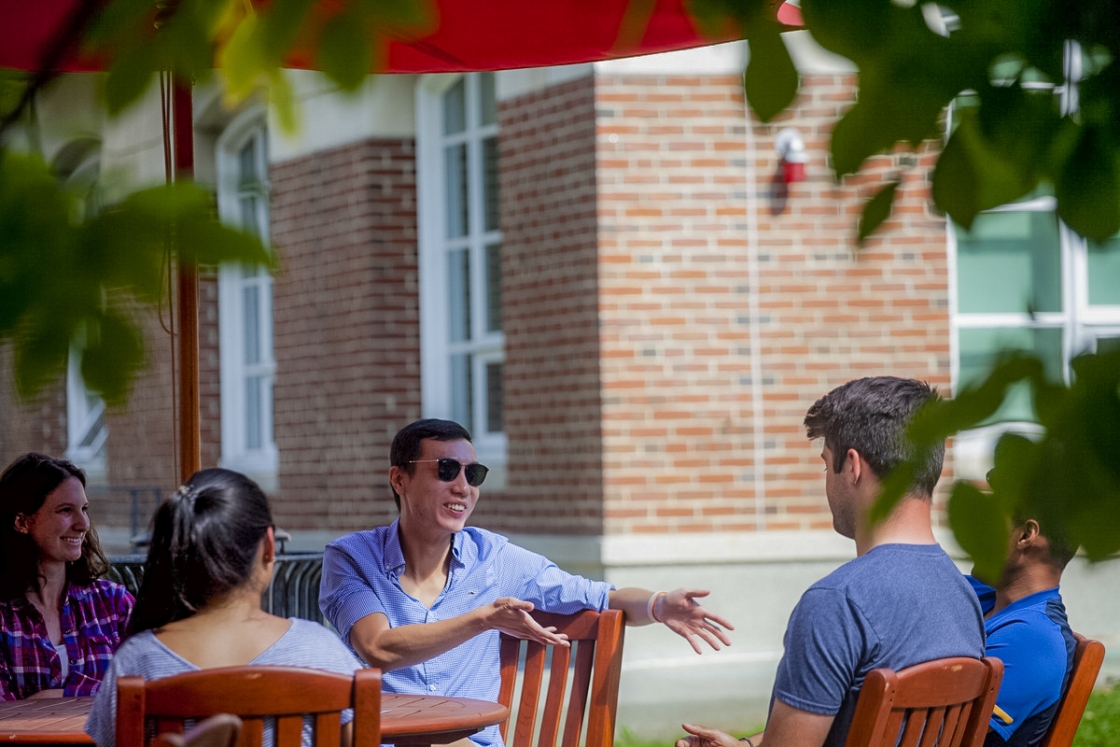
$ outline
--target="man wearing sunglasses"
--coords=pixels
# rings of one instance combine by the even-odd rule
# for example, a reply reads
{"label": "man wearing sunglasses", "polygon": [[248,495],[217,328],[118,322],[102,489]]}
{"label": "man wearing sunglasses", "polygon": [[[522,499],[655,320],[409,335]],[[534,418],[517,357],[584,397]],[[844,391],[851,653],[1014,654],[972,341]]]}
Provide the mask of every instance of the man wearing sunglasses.
{"label": "man wearing sunglasses", "polygon": [[[499,687],[499,631],[551,645],[568,646],[567,638],[537,624],[528,613],[535,609],[564,614],[586,609],[623,609],[629,624],[662,623],[686,639],[698,654],[703,640],[715,649],[731,643],[723,629],[732,625],[696,602],[708,591],[680,589],[657,593],[635,588],[616,589],[610,584],[569,574],[542,556],[510,543],[504,536],[465,525],[475,506],[488,469],[477,462],[469,433],[454,421],[420,420],[405,427],[396,436],[391,447],[390,484],[401,515],[389,526],[358,532],[334,541],[325,549],[320,601],[325,617],[366,663],[383,671],[383,688],[390,692],[436,694],[496,701]],[[480,745],[502,744],[496,725],[471,738]]]}

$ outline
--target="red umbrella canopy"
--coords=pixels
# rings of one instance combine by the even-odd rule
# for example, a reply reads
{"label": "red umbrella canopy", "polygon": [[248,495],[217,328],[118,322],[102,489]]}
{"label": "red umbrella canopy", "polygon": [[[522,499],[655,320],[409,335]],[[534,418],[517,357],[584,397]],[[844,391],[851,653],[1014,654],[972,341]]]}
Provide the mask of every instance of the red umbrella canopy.
{"label": "red umbrella canopy", "polygon": [[[373,68],[382,72],[407,73],[506,69],[567,64],[687,48],[738,38],[737,29],[729,28],[717,33],[701,28],[685,7],[684,0],[438,0],[430,6],[425,32],[391,34]],[[28,70],[41,69],[54,41],[64,37],[67,24],[75,24],[83,12],[96,9],[102,4],[85,0],[4,0],[0,5],[0,67]],[[80,56],[73,41],[68,41],[51,67],[62,70],[95,70],[104,66],[98,60]],[[287,66],[312,69],[318,66],[310,53],[300,52],[298,47],[285,58]],[[338,1],[320,0],[317,11],[328,16],[338,7]]]}

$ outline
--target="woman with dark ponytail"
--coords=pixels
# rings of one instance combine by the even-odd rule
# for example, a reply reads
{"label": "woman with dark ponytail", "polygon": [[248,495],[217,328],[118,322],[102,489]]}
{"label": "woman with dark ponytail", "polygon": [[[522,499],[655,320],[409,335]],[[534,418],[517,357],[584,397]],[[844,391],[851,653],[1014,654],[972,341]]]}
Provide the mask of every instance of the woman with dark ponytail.
{"label": "woman with dark ponytail", "polygon": [[123,586],[103,578],[109,567],[89,518],[85,473],[71,462],[30,452],[13,461],[0,476],[0,700],[58,696],[86,696],[95,694],[122,636],[134,599]]}
{"label": "woman with dark ponytail", "polygon": [[159,507],[155,516],[144,576],[125,640],[111,663],[85,729],[101,747],[115,744],[116,678],[133,674],[156,679],[196,670],[239,665],[281,665],[314,668],[350,674],[363,666],[337,636],[317,623],[296,618],[286,619],[264,612],[259,603],[271,580],[276,551],[272,518],[266,496],[252,480],[237,472],[221,469],[207,469],[196,473]]}

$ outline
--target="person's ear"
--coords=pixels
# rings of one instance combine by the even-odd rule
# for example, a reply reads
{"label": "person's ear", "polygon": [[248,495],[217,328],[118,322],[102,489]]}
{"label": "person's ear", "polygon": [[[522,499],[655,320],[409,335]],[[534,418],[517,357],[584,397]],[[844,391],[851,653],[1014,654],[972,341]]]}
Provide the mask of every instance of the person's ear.
{"label": "person's ear", "polygon": [[392,488],[398,495],[403,497],[405,493],[404,486],[405,478],[409,475],[399,466],[392,466],[390,470],[389,477],[390,484]]}
{"label": "person's ear", "polygon": [[1041,535],[1040,527],[1037,521],[1033,519],[1029,519],[1015,529],[1016,537],[1016,542],[1021,546],[1034,541]]}
{"label": "person's ear", "polygon": [[852,477],[853,483],[858,483],[866,467],[858,451],[849,447],[845,455],[844,470],[849,471]]}
{"label": "person's ear", "polygon": [[263,547],[262,560],[266,565],[271,564],[274,560],[276,555],[275,546],[275,536],[273,527],[269,527],[262,541]]}
{"label": "person's ear", "polygon": [[30,517],[22,513],[17,513],[14,519],[13,526],[16,531],[22,534],[29,534],[31,529],[31,524]]}

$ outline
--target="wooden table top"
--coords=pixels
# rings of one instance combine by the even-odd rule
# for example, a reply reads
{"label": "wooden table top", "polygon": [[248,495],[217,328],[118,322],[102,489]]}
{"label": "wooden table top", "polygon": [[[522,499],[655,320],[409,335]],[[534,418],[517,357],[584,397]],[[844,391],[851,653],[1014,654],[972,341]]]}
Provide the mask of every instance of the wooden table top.
{"label": "wooden table top", "polygon": [[[472,699],[438,696],[383,693],[381,711],[382,740],[403,747],[417,747],[434,744],[444,744],[473,734],[485,727],[502,722],[508,717],[508,708],[496,703]],[[89,697],[34,699],[0,703],[0,744],[62,744],[89,745],[93,742],[83,730],[93,699]]]}

